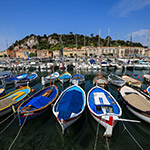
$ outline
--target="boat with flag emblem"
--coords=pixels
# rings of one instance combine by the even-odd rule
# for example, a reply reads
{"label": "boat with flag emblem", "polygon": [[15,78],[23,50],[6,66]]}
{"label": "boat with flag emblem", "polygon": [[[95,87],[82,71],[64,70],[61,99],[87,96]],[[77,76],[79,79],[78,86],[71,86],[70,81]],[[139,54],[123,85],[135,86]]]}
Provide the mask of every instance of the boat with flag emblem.
{"label": "boat with flag emblem", "polygon": [[115,99],[109,92],[102,88],[98,86],[95,86],[88,92],[87,97],[87,105],[90,112],[94,119],[100,124],[105,127],[106,131],[105,130],[104,136],[109,137],[111,137],[112,136],[113,128],[119,119],[119,118],[122,114],[122,110],[121,108]]}
{"label": "boat with flag emblem", "polygon": [[40,115],[47,110],[56,99],[58,95],[58,88],[54,85],[52,85],[47,87],[43,89],[42,89],[30,97],[22,103],[20,105],[17,110],[18,114],[19,122],[20,127],[22,125],[26,117],[26,121],[27,121]]}
{"label": "boat with flag emblem", "polygon": [[16,109],[19,105],[27,96],[31,91],[30,87],[28,86],[26,86],[11,92],[4,96],[0,97],[0,116],[3,116],[13,111],[15,112],[15,107]]}
{"label": "boat with flag emblem", "polygon": [[53,112],[57,120],[61,126],[62,130],[63,135],[65,130],[65,129],[74,123],[81,115],[85,108],[86,104],[86,96],[84,91],[80,86],[76,85],[73,85],[64,90],[58,98],[53,107]]}

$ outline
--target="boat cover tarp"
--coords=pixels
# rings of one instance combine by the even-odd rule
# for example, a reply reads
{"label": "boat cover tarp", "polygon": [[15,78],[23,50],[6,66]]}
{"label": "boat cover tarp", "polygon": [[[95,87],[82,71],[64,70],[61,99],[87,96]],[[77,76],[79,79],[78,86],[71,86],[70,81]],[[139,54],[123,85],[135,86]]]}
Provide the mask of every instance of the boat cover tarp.
{"label": "boat cover tarp", "polygon": [[21,74],[8,79],[5,80],[7,81],[16,80],[20,80],[26,78],[27,77],[27,73],[23,74]]}
{"label": "boat cover tarp", "polygon": [[37,76],[37,74],[32,74],[28,76],[27,79],[31,80],[32,79],[36,78]]}
{"label": "boat cover tarp", "polygon": [[30,101],[26,104],[28,105],[23,106],[25,107],[29,105],[33,105],[31,106],[35,108],[38,109],[45,106],[46,105],[50,102],[50,99],[46,97],[42,96],[38,96],[36,97],[35,97]]}
{"label": "boat cover tarp", "polygon": [[85,77],[80,74],[74,74],[72,77],[72,79],[85,79],[83,78]]}
{"label": "boat cover tarp", "polygon": [[71,77],[71,75],[69,74],[64,74],[60,76],[59,79],[67,79]]}
{"label": "boat cover tarp", "polygon": [[82,93],[76,90],[71,90],[73,91],[69,91],[65,93],[64,94],[59,102],[56,112],[57,111],[59,112],[58,117],[61,121],[61,119],[66,120],[70,117],[71,113],[78,113],[82,110],[83,104],[83,98]]}

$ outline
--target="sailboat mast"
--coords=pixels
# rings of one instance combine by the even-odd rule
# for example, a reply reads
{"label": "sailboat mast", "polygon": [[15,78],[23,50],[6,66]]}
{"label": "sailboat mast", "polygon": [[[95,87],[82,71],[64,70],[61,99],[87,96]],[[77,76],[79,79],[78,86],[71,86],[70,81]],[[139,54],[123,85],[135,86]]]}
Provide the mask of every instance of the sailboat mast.
{"label": "sailboat mast", "polygon": [[98,42],[99,40],[98,45],[99,49],[99,57],[101,54],[100,61],[100,75],[101,77],[102,69],[102,53],[100,51],[101,51],[100,46],[101,33],[101,30],[99,28],[99,37]]}

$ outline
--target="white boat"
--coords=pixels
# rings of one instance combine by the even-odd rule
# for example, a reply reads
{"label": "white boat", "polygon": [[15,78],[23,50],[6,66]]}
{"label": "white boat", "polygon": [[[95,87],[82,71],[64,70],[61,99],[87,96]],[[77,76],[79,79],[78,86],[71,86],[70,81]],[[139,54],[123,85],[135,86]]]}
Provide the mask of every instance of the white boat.
{"label": "white boat", "polygon": [[120,93],[123,101],[126,105],[126,106],[129,110],[130,111],[136,116],[141,119],[149,123],[150,123],[150,101],[142,94],[136,90],[132,88],[127,86],[123,86],[120,90]]}
{"label": "white boat", "polygon": [[105,130],[104,136],[110,137],[112,136],[113,128],[117,122],[119,118],[122,114],[122,110],[121,108],[115,99],[109,92],[102,88],[98,86],[95,86],[88,92],[87,97],[87,105],[90,112],[94,119],[103,126],[105,127],[106,131]]}
{"label": "white boat", "polygon": [[52,73],[54,74],[49,75],[44,78],[45,82],[45,84],[49,84],[51,82],[55,82],[58,78],[60,74],[57,72]]}
{"label": "white boat", "polygon": [[148,74],[144,74],[143,77],[145,81],[150,82],[150,75]]}
{"label": "white boat", "polygon": [[108,77],[108,80],[111,84],[121,87],[126,84],[126,80],[125,80],[122,78],[114,74],[110,73]]}
{"label": "white boat", "polygon": [[62,130],[62,133],[64,133],[65,129],[74,123],[81,115],[85,108],[86,104],[86,97],[85,93],[83,89],[77,85],[72,85],[63,91],[58,98],[53,107],[53,112],[57,120],[61,126]]}

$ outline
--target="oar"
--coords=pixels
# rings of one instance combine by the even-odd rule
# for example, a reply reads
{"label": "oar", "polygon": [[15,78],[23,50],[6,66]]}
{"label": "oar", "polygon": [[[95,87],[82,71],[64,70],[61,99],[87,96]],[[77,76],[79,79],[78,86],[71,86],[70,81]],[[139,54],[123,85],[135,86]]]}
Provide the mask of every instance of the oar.
{"label": "oar", "polygon": [[118,121],[123,121],[136,123],[141,123],[141,121],[136,120],[132,120],[128,119],[118,118]]}

